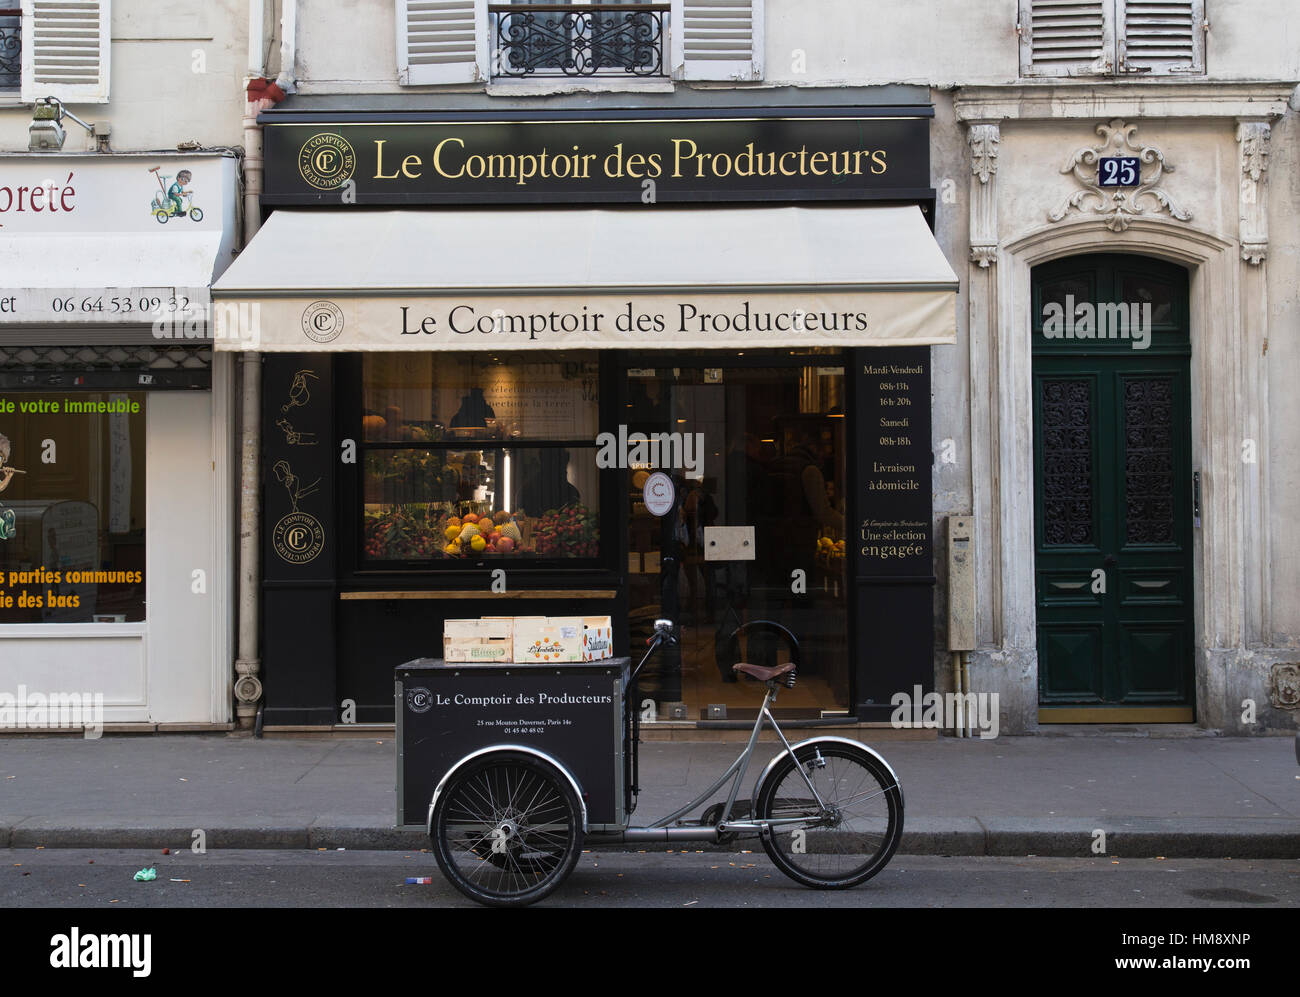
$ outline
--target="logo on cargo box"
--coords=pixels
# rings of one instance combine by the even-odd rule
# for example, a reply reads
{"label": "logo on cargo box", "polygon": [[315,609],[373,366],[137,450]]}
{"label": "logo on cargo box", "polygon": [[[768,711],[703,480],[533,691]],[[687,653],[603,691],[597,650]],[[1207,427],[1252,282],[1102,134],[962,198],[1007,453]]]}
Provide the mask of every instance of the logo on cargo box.
{"label": "logo on cargo box", "polygon": [[420,714],[428,712],[433,704],[431,692],[425,687],[414,687],[406,690],[406,704],[409,712]]}

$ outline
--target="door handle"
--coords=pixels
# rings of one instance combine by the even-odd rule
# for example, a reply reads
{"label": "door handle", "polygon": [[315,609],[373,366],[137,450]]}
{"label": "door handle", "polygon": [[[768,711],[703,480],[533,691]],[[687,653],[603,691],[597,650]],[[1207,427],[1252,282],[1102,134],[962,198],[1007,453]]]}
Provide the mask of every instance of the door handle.
{"label": "door handle", "polygon": [[1112,567],[1117,563],[1117,559],[1115,555],[1111,554],[1104,557],[1103,564],[1106,567]]}

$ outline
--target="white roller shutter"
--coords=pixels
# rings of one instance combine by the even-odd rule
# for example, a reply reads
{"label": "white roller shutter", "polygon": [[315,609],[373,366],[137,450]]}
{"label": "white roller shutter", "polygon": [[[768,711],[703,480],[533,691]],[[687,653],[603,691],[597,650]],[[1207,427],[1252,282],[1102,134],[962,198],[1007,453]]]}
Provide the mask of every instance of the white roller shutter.
{"label": "white roller shutter", "polygon": [[671,25],[674,75],[687,80],[731,81],[759,80],[763,78],[763,0],[672,0]]}
{"label": "white roller shutter", "polygon": [[396,0],[398,82],[403,85],[422,85],[479,82],[488,79],[487,0]]}
{"label": "white roller shutter", "polygon": [[107,102],[109,93],[110,57],[110,0],[22,0],[22,67],[21,100],[31,102],[50,95],[67,104]]}

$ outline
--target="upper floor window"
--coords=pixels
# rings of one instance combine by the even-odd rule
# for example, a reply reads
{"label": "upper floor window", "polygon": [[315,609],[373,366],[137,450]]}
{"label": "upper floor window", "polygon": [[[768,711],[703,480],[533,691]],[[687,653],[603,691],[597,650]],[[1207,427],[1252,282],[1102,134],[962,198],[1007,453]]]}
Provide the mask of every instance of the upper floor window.
{"label": "upper floor window", "polygon": [[1019,0],[1020,67],[1021,77],[1074,77],[1196,75],[1205,73],[1206,0]]}
{"label": "upper floor window", "polygon": [[595,0],[491,2],[487,0],[396,0],[398,83],[409,85],[490,82],[540,78],[613,79],[759,80],[763,75],[763,0]]}
{"label": "upper floor window", "polygon": [[21,83],[21,9],[0,7],[0,94],[18,93]]}
{"label": "upper floor window", "polygon": [[[0,92],[13,88],[8,73],[12,56],[12,71],[18,74],[18,88],[23,102],[32,103],[44,97],[54,97],[66,104],[107,102],[109,93],[111,0],[21,0],[21,7],[0,10]],[[11,31],[20,33],[20,38],[11,45],[7,37]]]}

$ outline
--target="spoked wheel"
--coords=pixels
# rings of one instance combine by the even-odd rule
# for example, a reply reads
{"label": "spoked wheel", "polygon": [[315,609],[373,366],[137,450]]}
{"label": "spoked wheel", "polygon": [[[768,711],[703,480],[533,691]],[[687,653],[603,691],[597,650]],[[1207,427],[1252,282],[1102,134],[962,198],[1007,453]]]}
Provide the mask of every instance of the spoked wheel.
{"label": "spoked wheel", "polygon": [[432,820],[431,835],[436,860],[445,876],[465,895],[480,903],[495,906],[522,906],[543,899],[564,881],[576,863],[582,844],[581,810],[571,784],[556,768],[540,759],[522,755],[491,755],[469,763],[455,774],[439,796]]}
{"label": "spoked wheel", "polygon": [[[754,811],[759,819],[806,818],[799,823],[778,825],[762,842],[775,866],[801,884],[818,889],[843,889],[861,884],[885,867],[899,844],[903,822],[902,790],[889,768],[866,749],[837,741],[812,741],[795,749],[798,765],[786,753],[760,785]],[[823,805],[819,806],[802,775],[807,775]]]}
{"label": "spoked wheel", "polygon": [[195,222],[201,222],[204,216],[203,210],[197,207],[192,207],[188,213],[190,218]]}

